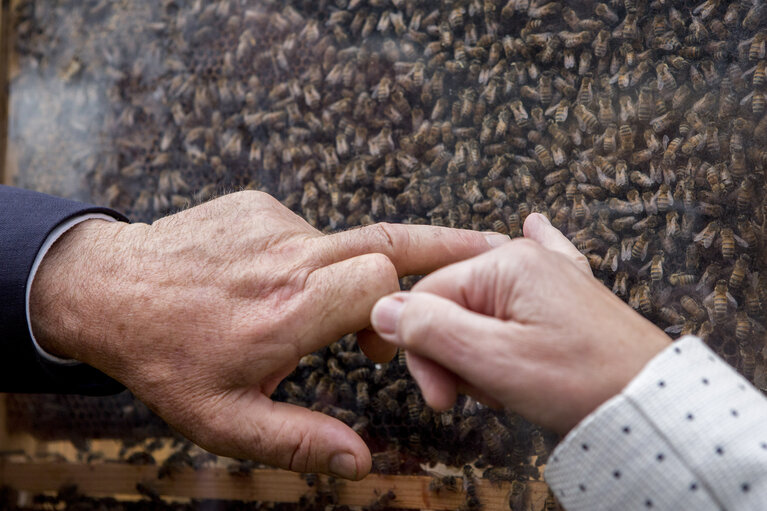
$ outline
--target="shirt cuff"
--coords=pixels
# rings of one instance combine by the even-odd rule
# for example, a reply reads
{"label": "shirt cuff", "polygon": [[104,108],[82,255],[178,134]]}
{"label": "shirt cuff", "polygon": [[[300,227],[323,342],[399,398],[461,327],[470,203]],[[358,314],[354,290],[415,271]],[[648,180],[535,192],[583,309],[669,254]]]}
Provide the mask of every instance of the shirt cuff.
{"label": "shirt cuff", "polygon": [[27,325],[29,330],[29,334],[38,354],[47,361],[61,365],[74,365],[82,363],[76,360],[60,358],[45,351],[38,343],[33,332],[30,317],[30,299],[32,284],[41,263],[47,253],[53,245],[62,235],[75,226],[87,220],[96,219],[104,220],[114,222],[119,221],[115,218],[106,214],[94,213],[89,213],[69,219],[56,227],[48,236],[38,252],[31,269],[26,285],[26,296],[25,301]]}
{"label": "shirt cuff", "polygon": [[767,499],[767,432],[762,426],[767,423],[767,399],[696,337],[685,337],[674,343],[654,358],[621,393],[605,403],[573,429],[551,455],[545,477],[557,498],[568,511],[583,509],[697,509],[758,509]]}

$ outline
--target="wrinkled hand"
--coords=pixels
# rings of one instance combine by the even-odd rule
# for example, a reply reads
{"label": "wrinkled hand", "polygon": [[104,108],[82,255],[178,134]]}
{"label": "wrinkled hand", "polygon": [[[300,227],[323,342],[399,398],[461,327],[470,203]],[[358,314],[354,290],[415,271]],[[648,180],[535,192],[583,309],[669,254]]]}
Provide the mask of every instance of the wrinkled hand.
{"label": "wrinkled hand", "polygon": [[371,316],[373,326],[382,338],[406,349],[409,369],[418,383],[428,404],[438,409],[452,407],[458,392],[470,393],[488,404],[510,408],[538,424],[564,434],[602,403],[620,392],[651,358],[671,341],[662,331],[636,313],[593,277],[587,260],[545,217],[533,213],[524,224],[525,239],[518,239],[472,259],[441,269],[418,282],[411,293],[400,293],[384,298],[377,303]]}
{"label": "wrinkled hand", "polygon": [[[509,238],[497,235],[422,226],[379,224],[332,235],[323,235],[270,196],[257,192],[235,193],[147,225],[87,221],[68,232],[45,257],[32,287],[31,320],[36,337],[48,352],[86,362],[118,380],[174,427],[198,444],[218,454],[248,458],[292,470],[330,473],[349,478],[362,478],[370,469],[370,453],[362,440],[342,422],[322,414],[268,399],[280,381],[296,367],[299,358],[349,333],[367,328],[371,308],[378,298],[398,290],[398,275],[423,273],[486,251]],[[394,351],[371,332],[359,335],[362,347],[373,359],[389,359]]]}

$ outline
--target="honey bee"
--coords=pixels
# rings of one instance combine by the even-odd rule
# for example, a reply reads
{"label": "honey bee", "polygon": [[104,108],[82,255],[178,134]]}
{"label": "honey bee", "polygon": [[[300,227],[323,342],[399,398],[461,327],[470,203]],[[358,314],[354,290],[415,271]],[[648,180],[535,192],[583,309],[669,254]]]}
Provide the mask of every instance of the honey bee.
{"label": "honey bee", "polygon": [[654,255],[650,263],[650,273],[651,281],[656,284],[662,281],[663,277],[663,265],[664,257],[663,252],[661,252],[655,255]]}
{"label": "honey bee", "polygon": [[716,284],[713,292],[704,300],[704,304],[709,308],[709,314],[713,324],[721,324],[725,319],[730,307],[737,307],[737,303],[728,290],[727,280],[719,279]]}
{"label": "honey bee", "polygon": [[643,188],[651,188],[655,186],[655,181],[646,174],[639,171],[632,171],[629,175],[631,182]]}
{"label": "honey bee", "polygon": [[736,204],[739,212],[744,212],[749,208],[755,197],[755,192],[754,179],[750,176],[742,181],[737,193]]}
{"label": "honey bee", "polygon": [[742,286],[745,279],[748,274],[748,270],[750,265],[751,259],[748,254],[743,254],[735,261],[729,281],[729,289],[739,290]]}
{"label": "honey bee", "polygon": [[525,127],[528,123],[529,119],[529,115],[527,111],[524,107],[521,101],[518,100],[509,104],[509,108],[518,126]]}
{"label": "honey bee", "polygon": [[540,76],[538,86],[538,90],[540,101],[543,105],[547,105],[551,103],[552,95],[553,91],[552,86],[552,76],[550,72],[546,72]]}
{"label": "honey bee", "polygon": [[633,245],[631,249],[631,258],[641,260],[639,261],[644,261],[646,258],[650,242],[650,236],[653,232],[650,230],[645,230],[634,240]]}
{"label": "honey bee", "polygon": [[740,241],[737,242],[744,248],[748,249],[758,245],[758,236],[753,224],[745,215],[740,215],[737,220],[737,224]]}
{"label": "honey bee", "polygon": [[697,321],[703,321],[706,316],[706,312],[703,308],[695,299],[688,295],[683,295],[680,299],[680,303],[683,309],[693,318]]}
{"label": "honey bee", "polygon": [[664,330],[668,333],[672,333],[681,330],[686,320],[678,311],[671,307],[666,306],[659,308],[658,314],[661,319],[671,325],[670,327]]}
{"label": "honey bee", "polygon": [[573,112],[579,124],[582,131],[589,133],[593,133],[597,130],[599,122],[596,116],[582,104],[579,104],[574,107]]}
{"label": "honey bee", "polygon": [[648,283],[643,283],[636,287],[636,300],[638,308],[643,314],[648,315],[652,314],[653,310],[653,306],[650,289]]}
{"label": "honey bee", "polygon": [[669,276],[668,280],[671,285],[676,286],[690,286],[696,283],[696,279],[695,275],[691,274],[681,273],[674,273]]}
{"label": "honey bee", "polygon": [[709,223],[703,230],[696,234],[693,240],[696,244],[700,244],[705,248],[711,247],[716,237],[719,233],[720,229],[720,225],[718,221],[714,220]]}
{"label": "honey bee", "polygon": [[588,206],[582,193],[577,193],[573,201],[573,217],[578,221],[582,221],[590,214]]}
{"label": "honey bee", "polygon": [[545,169],[549,170],[553,169],[555,164],[552,156],[548,149],[546,149],[543,145],[539,144],[534,147],[535,153],[541,164]]}
{"label": "honey bee", "polygon": [[656,66],[657,82],[658,90],[661,91],[665,90],[670,91],[674,91],[676,88],[676,81],[673,75],[670,71],[669,66],[665,63],[661,63]]}

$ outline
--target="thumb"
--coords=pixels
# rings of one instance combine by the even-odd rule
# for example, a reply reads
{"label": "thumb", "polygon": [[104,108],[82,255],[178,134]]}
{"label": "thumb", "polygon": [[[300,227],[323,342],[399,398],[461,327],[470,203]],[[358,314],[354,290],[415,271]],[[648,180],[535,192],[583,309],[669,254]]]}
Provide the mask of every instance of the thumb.
{"label": "thumb", "polygon": [[[376,303],[371,314],[372,326],[383,339],[407,350],[411,353],[435,362],[470,385],[491,395],[498,382],[508,381],[508,375],[497,361],[509,358],[509,353],[514,351],[514,344],[510,342],[510,331],[515,329],[514,324],[470,311],[452,301],[430,293],[399,293],[383,298]],[[455,391],[445,373],[439,374],[431,371],[435,382],[429,386],[432,401],[444,403],[454,399]],[[433,395],[435,387],[446,394],[440,399]],[[419,373],[423,371],[425,365],[417,363]],[[413,360],[408,360],[412,367]]]}
{"label": "thumb", "polygon": [[362,479],[371,469],[371,454],[361,438],[350,428],[340,421],[324,414],[286,403],[275,402],[256,390],[243,390],[243,395],[234,397],[234,403],[230,400],[221,408],[226,411],[219,415],[210,434],[210,442],[200,442],[210,446],[209,450],[226,455],[252,459],[277,467],[299,472],[317,472],[354,480]]}
{"label": "thumb", "polygon": [[552,226],[548,219],[544,216],[538,213],[533,213],[528,216],[525,221],[523,226],[524,236],[537,242],[545,248],[552,251],[560,253],[572,261],[577,267],[585,272],[590,276],[592,275],[591,267],[587,259],[559,230]]}

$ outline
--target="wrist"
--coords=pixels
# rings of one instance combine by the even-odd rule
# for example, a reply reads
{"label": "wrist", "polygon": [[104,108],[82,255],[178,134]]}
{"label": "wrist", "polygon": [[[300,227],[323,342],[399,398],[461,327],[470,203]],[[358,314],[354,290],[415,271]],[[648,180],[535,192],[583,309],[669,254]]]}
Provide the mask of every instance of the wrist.
{"label": "wrist", "polygon": [[37,271],[30,290],[30,321],[34,335],[40,347],[48,353],[62,358],[73,359],[95,365],[94,355],[98,352],[101,341],[109,335],[112,328],[109,310],[109,302],[114,291],[120,288],[120,280],[125,276],[120,267],[127,255],[126,251],[130,244],[126,243],[127,236],[139,226],[94,219],[85,221],[71,228],[56,241],[44,257]]}

